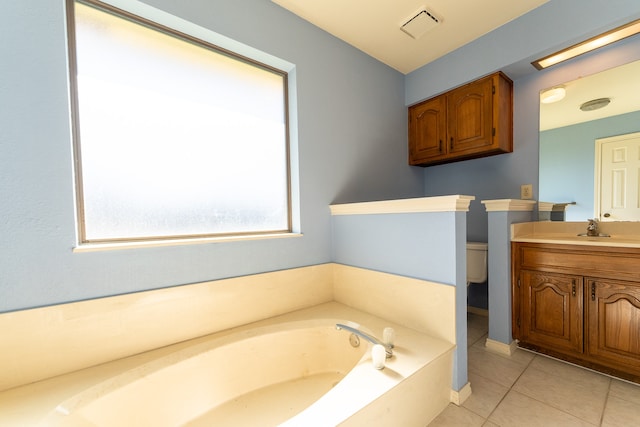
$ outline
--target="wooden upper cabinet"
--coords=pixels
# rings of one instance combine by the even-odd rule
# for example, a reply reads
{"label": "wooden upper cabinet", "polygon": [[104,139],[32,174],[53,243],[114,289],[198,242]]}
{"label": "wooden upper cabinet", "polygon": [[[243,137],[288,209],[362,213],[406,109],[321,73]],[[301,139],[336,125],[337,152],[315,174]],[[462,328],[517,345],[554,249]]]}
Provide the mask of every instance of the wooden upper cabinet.
{"label": "wooden upper cabinet", "polygon": [[512,107],[512,82],[503,73],[497,73],[458,88],[439,96],[409,107],[409,165],[426,166],[504,153],[513,152]]}

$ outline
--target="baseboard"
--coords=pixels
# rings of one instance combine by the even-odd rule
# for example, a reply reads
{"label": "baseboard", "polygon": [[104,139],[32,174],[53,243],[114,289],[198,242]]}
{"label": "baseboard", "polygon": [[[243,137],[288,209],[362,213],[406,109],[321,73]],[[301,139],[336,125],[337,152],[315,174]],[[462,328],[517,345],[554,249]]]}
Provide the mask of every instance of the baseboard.
{"label": "baseboard", "polygon": [[485,346],[487,350],[496,353],[504,355],[510,356],[514,353],[517,348],[517,342],[513,341],[509,344],[507,344],[487,338],[486,341]]}
{"label": "baseboard", "polygon": [[456,405],[461,406],[472,393],[470,382],[467,382],[459,391],[451,390],[450,393],[450,401]]}

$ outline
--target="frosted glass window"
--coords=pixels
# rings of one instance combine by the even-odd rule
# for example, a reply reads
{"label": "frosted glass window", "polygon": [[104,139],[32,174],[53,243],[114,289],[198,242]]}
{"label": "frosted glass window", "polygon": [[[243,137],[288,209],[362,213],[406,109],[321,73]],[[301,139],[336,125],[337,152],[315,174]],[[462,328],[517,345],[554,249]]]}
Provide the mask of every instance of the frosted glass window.
{"label": "frosted glass window", "polygon": [[89,2],[75,1],[70,42],[73,99],[79,230],[81,242],[99,242],[265,233],[290,231],[289,184],[286,89],[287,73],[217,49],[211,45],[156,25],[139,22],[136,17]]}

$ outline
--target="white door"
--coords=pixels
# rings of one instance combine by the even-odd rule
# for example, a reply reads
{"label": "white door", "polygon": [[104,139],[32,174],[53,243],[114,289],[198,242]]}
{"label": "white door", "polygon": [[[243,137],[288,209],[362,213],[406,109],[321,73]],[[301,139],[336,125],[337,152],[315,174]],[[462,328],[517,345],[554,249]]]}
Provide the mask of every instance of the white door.
{"label": "white door", "polygon": [[596,216],[602,221],[640,221],[640,199],[639,195],[640,165],[640,133],[629,134],[596,140],[596,149],[595,204]]}

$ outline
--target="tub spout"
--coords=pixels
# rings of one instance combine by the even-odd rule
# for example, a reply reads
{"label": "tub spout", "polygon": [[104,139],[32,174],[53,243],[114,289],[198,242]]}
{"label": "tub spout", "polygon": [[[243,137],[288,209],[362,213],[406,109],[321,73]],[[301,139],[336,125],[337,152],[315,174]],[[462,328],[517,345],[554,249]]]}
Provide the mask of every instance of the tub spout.
{"label": "tub spout", "polygon": [[386,354],[386,358],[392,358],[393,354],[392,346],[384,343],[378,339],[356,328],[343,324],[338,323],[336,326],[337,331],[343,329],[352,333],[368,341],[373,344],[378,344],[382,345],[385,349]]}

